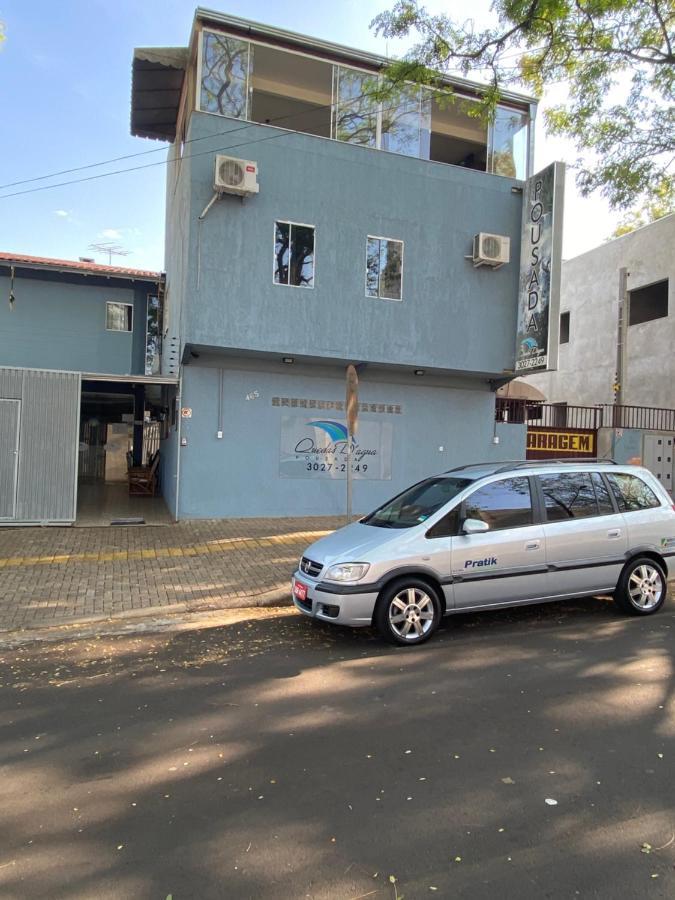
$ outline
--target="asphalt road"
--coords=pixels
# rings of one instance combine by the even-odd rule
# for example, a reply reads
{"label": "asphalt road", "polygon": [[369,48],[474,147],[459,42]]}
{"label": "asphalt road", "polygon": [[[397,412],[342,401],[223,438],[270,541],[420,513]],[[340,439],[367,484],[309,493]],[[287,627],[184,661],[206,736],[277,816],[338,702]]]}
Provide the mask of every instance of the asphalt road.
{"label": "asphalt road", "polygon": [[257,613],[253,621],[183,633],[96,638],[27,646],[0,652],[0,898],[155,900],[194,898],[338,898],[563,898],[672,898],[675,894],[675,757],[674,604],[650,619],[622,619],[607,600],[453,618],[425,648],[399,650],[382,644],[373,634],[314,625],[290,610]]}

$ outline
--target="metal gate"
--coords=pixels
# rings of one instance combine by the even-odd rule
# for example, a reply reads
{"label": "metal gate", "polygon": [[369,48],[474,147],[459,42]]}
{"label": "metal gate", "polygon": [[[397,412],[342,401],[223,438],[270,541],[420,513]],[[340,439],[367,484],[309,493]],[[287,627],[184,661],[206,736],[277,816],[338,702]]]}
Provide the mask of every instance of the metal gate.
{"label": "metal gate", "polygon": [[15,399],[0,399],[0,519],[11,519],[15,517],[18,462],[20,409],[20,401]]}

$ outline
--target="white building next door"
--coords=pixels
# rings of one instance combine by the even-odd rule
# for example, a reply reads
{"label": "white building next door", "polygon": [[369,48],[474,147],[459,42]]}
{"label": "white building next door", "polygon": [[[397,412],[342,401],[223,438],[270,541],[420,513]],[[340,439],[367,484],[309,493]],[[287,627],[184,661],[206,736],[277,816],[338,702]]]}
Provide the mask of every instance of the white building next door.
{"label": "white building next door", "polygon": [[645,434],[643,438],[643,465],[657,477],[672,496],[674,487],[675,471],[673,460],[675,436],[671,433],[663,433],[659,434]]}
{"label": "white building next door", "polygon": [[16,494],[18,465],[19,433],[20,401],[15,399],[0,399],[0,519],[14,519],[16,508]]}

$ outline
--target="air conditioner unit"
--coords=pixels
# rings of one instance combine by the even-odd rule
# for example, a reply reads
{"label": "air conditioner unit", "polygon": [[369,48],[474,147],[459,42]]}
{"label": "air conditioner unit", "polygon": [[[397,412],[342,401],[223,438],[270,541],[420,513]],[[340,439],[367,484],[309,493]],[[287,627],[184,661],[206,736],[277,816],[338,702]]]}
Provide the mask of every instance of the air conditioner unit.
{"label": "air conditioner unit", "polygon": [[506,236],[487,233],[479,233],[474,236],[473,247],[473,263],[474,267],[486,265],[494,268],[498,268],[510,261],[510,238]]}
{"label": "air conditioner unit", "polygon": [[256,162],[229,157],[222,155],[217,155],[215,161],[214,190],[220,194],[225,193],[244,196],[259,193],[259,186],[257,180],[258,167]]}

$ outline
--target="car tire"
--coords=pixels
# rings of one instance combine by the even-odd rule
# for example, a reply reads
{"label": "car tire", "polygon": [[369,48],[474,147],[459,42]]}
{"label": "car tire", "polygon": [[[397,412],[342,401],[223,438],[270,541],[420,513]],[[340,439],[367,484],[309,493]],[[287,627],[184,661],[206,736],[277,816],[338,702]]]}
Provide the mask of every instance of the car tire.
{"label": "car tire", "polygon": [[665,572],[661,564],[651,557],[639,557],[630,561],[624,568],[619,579],[614,596],[615,601],[621,610],[628,614],[638,616],[650,615],[658,611],[664,604],[667,594],[667,580]]}
{"label": "car tire", "polygon": [[382,637],[389,642],[401,646],[416,646],[428,640],[438,628],[441,616],[441,603],[436,590],[425,581],[411,577],[398,580],[384,588],[378,599],[373,619],[374,623]]}

